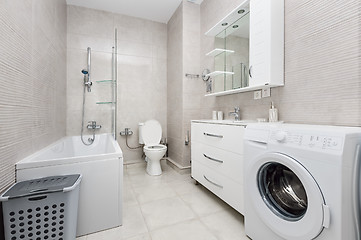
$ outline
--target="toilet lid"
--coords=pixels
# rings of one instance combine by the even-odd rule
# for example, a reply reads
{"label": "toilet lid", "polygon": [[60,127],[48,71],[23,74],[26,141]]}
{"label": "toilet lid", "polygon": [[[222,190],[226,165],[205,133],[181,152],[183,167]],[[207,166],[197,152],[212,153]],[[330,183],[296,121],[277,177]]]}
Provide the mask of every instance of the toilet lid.
{"label": "toilet lid", "polygon": [[143,142],[144,140],[145,145],[152,145],[159,144],[161,139],[162,134],[162,130],[161,126],[159,122],[155,120],[149,120],[145,122],[144,125],[142,129],[143,133],[142,132],[143,138]]}

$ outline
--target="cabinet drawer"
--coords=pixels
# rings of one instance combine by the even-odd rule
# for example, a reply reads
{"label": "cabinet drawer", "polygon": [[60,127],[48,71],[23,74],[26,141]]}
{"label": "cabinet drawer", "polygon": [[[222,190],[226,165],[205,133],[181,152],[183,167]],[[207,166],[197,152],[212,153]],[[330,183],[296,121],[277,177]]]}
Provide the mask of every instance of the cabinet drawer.
{"label": "cabinet drawer", "polygon": [[192,177],[201,184],[219,197],[235,209],[242,214],[244,213],[244,202],[243,185],[240,184],[218,173],[214,170],[212,168],[208,167],[197,161],[192,161]]}
{"label": "cabinet drawer", "polygon": [[228,125],[214,124],[196,123],[192,123],[191,131],[192,133],[192,142],[198,142],[202,143],[222,149],[226,150],[240,154],[243,154],[243,137],[245,129],[244,126]]}
{"label": "cabinet drawer", "polygon": [[238,183],[243,184],[243,173],[244,169],[243,164],[244,159],[243,155],[237,154],[223,150],[201,143],[196,142],[192,142],[192,146],[191,157],[192,161],[198,161],[204,165],[209,167],[213,169],[223,175],[232,179]]}

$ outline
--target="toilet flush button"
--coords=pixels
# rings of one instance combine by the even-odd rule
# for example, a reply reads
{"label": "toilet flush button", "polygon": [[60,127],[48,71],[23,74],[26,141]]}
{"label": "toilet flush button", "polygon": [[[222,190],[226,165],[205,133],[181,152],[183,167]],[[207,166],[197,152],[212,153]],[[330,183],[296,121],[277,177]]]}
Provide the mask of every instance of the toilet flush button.
{"label": "toilet flush button", "polygon": [[280,131],[275,134],[275,139],[279,142],[285,142],[287,135],[287,133],[283,131]]}

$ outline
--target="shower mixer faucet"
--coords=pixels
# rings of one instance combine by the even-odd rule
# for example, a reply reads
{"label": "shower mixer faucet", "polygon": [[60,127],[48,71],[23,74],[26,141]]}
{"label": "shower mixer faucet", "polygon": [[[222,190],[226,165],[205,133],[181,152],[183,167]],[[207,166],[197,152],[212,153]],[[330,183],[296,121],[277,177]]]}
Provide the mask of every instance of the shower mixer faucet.
{"label": "shower mixer faucet", "polygon": [[101,128],[101,125],[98,125],[97,126],[96,121],[89,121],[87,127],[89,129],[94,129],[92,130],[99,129]]}

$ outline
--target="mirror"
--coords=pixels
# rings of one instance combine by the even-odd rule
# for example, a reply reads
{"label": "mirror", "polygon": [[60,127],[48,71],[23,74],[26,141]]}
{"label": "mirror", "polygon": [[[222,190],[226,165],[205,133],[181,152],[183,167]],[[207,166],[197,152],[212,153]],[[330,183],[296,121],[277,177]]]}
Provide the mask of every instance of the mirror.
{"label": "mirror", "polygon": [[214,52],[214,65],[215,72],[221,73],[213,76],[213,93],[236,89],[247,87],[249,86],[249,78],[248,74],[249,64],[249,52],[250,14],[248,10],[237,20],[231,24],[225,29],[223,30],[215,36],[215,49],[211,52]]}

